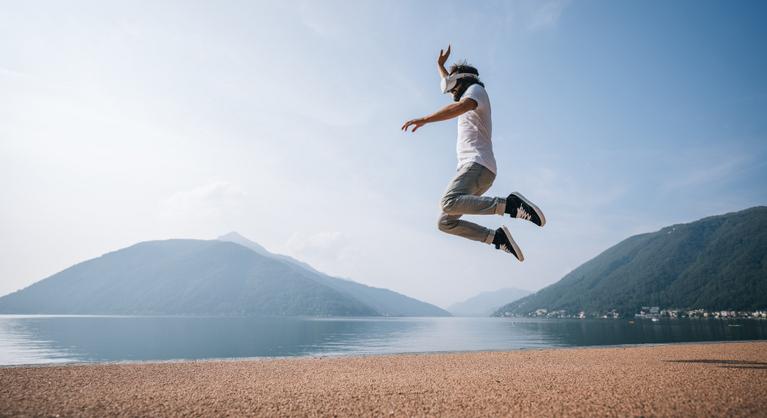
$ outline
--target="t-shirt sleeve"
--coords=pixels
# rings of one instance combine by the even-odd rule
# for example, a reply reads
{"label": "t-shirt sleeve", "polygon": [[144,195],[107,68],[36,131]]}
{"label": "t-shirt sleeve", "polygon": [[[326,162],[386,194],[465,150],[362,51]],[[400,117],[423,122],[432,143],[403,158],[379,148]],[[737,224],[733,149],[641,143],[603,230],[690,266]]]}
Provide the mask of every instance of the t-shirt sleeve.
{"label": "t-shirt sleeve", "polygon": [[474,100],[477,104],[477,108],[484,107],[486,98],[482,86],[478,84],[474,84],[469,86],[466,91],[462,97],[462,99],[466,98],[470,98]]}

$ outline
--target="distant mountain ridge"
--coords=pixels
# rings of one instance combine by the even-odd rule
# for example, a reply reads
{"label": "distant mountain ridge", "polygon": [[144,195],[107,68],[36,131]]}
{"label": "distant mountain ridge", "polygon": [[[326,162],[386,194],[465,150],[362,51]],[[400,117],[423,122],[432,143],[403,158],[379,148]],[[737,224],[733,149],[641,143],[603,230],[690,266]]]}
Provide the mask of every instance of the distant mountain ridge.
{"label": "distant mountain ridge", "polygon": [[371,307],[381,315],[386,316],[450,316],[449,312],[438,307],[401,294],[387,289],[373,287],[358,283],[351,280],[333,277],[318,271],[309,265],[291,257],[272,253],[256,243],[235,232],[231,232],[218,238],[219,240],[235,242],[268,257],[272,257],[278,260],[293,264],[317,274],[313,278],[319,282],[338,291],[349,295]]}
{"label": "distant mountain ridge", "polygon": [[232,231],[217,238],[216,240],[236,243],[250,249],[263,256],[273,258],[290,263],[311,271],[318,273],[320,273],[308,264],[288,256],[269,252],[266,248],[255,242],[234,231]]}
{"label": "distant mountain ridge", "polygon": [[526,290],[514,288],[504,288],[493,291],[482,292],[464,301],[452,304],[446,309],[452,314],[458,316],[490,316],[500,307],[532,293]]}
{"label": "distant mountain ridge", "polygon": [[144,242],[82,262],[18,291],[0,298],[0,313],[33,314],[226,315],[382,316],[394,311],[402,315],[420,315],[445,316],[450,314],[436,307],[383,289],[377,289],[394,298],[392,305],[401,300],[403,308],[382,311],[352,294],[327,284],[332,279],[304,266],[298,261],[269,253],[262,246],[260,251],[223,240],[176,240]]}
{"label": "distant mountain ridge", "polygon": [[700,308],[710,310],[745,310],[767,308],[767,207],[759,206],[742,211],[709,217],[691,223],[668,226],[656,232],[633,236],[610,248],[565,276],[559,281],[534,294],[508,304],[497,310],[495,315],[525,315],[538,309],[595,312],[604,312],[614,309],[623,314],[633,314],[643,306],[672,307],[686,309]]}

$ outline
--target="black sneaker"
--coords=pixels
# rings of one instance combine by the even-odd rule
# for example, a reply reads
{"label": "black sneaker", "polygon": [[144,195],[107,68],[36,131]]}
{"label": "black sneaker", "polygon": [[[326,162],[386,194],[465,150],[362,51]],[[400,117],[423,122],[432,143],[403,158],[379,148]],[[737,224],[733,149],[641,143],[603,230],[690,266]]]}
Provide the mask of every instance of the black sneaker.
{"label": "black sneaker", "polygon": [[500,249],[506,252],[514,255],[520,262],[524,261],[524,257],[519,247],[514,240],[510,232],[505,225],[495,231],[495,236],[493,242],[496,249]]}
{"label": "black sneaker", "polygon": [[547,223],[542,211],[537,206],[527,199],[520,192],[514,192],[507,197],[505,213],[509,214],[513,217],[528,220],[541,227]]}

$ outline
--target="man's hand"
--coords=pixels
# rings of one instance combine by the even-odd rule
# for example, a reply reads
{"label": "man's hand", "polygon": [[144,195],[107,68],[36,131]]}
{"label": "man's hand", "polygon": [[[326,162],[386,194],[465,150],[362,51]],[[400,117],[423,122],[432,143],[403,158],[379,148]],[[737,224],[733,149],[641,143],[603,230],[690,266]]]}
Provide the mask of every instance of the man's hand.
{"label": "man's hand", "polygon": [[410,126],[414,126],[411,132],[414,132],[419,128],[427,123],[425,119],[423,118],[420,118],[416,119],[410,120],[404,123],[401,129],[406,132]]}
{"label": "man's hand", "polygon": [[440,77],[444,78],[448,76],[448,73],[444,66],[450,54],[451,50],[451,45],[448,45],[447,51],[440,50],[440,52],[437,61],[438,70]]}
{"label": "man's hand", "polygon": [[447,120],[457,117],[466,112],[476,109],[478,105],[474,99],[469,98],[465,98],[460,101],[450,104],[442,108],[433,114],[428,116],[407,121],[401,128],[403,131],[407,131],[410,126],[414,126],[411,132],[415,132],[419,128],[425,124]]}
{"label": "man's hand", "polygon": [[439,56],[437,60],[438,65],[444,67],[444,66],[448,59],[451,51],[451,45],[449,44],[446,51],[440,50]]}

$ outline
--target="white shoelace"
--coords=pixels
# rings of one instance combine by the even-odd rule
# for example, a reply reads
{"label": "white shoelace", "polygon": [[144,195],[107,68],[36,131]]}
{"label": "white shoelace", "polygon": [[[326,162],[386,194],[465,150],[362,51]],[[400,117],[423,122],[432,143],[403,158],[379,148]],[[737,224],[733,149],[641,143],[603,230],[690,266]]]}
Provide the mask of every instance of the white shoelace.
{"label": "white shoelace", "polygon": [[531,215],[525,211],[523,207],[521,206],[517,208],[516,217],[517,218],[526,219],[524,220],[529,220],[531,219]]}

